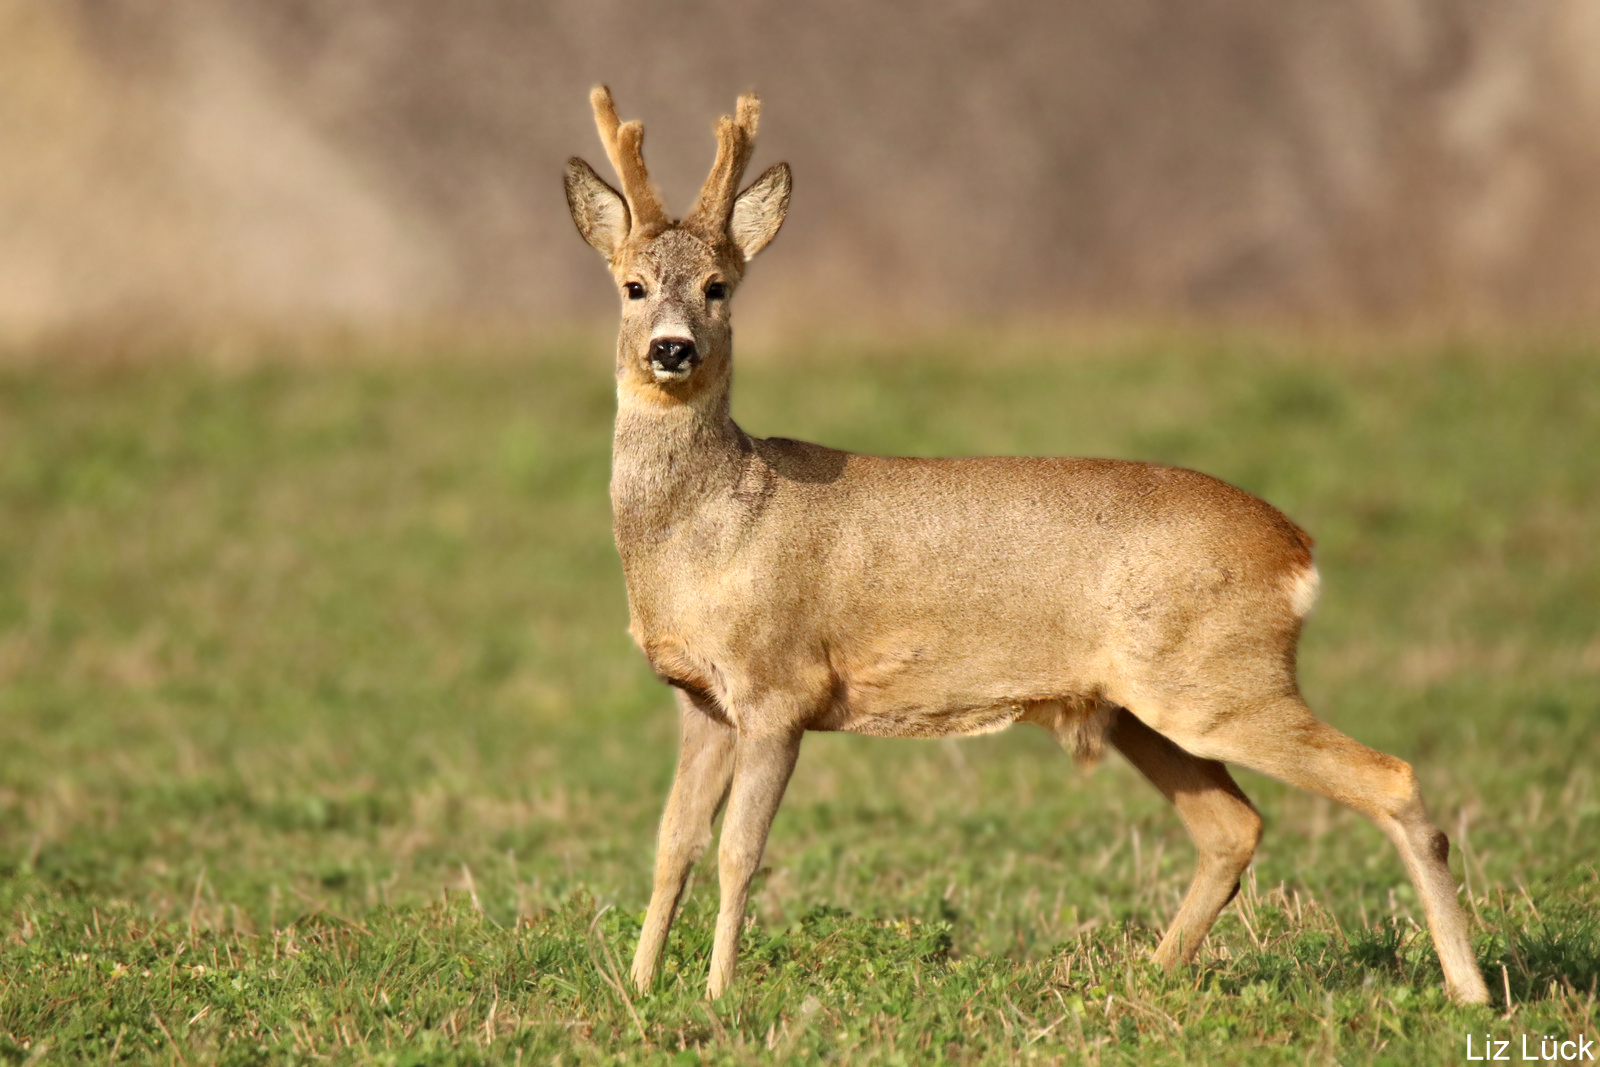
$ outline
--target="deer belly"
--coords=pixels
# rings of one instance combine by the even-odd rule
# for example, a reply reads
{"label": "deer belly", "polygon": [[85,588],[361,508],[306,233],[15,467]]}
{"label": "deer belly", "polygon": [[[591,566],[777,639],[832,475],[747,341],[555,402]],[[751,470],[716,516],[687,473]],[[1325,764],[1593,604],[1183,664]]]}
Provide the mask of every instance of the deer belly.
{"label": "deer belly", "polygon": [[836,728],[842,731],[869,736],[911,738],[932,738],[952,736],[972,736],[992,733],[1004,729],[1025,715],[1026,709],[1022,704],[1001,704],[987,707],[941,709],[935,710],[916,708],[846,713]]}
{"label": "deer belly", "polygon": [[1049,728],[1055,708],[1078,708],[1097,689],[1063,669],[1058,657],[1047,655],[1030,664],[1027,654],[1006,656],[991,662],[984,657],[910,647],[884,651],[849,662],[835,662],[835,706],[831,717],[833,729],[874,736],[905,737],[969,736],[996,732],[1019,720],[1034,721]]}

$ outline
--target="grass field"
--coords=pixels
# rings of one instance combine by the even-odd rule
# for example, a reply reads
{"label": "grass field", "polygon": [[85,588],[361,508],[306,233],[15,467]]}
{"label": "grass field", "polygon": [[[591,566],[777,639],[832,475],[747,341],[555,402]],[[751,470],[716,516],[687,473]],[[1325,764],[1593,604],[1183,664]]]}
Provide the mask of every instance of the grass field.
{"label": "grass field", "polygon": [[1021,335],[996,346],[955,341],[751,359],[741,370],[734,406],[746,429],[879,452],[1101,454],[1193,465],[1269,498],[1316,535],[1325,594],[1301,645],[1304,692],[1325,719],[1416,764],[1436,819],[1451,835],[1494,1005],[1449,1006],[1415,898],[1387,841],[1349,811],[1242,773],[1269,826],[1250,878],[1194,968],[1168,978],[1144,962],[1192,873],[1193,849],[1159,796],[1117,759],[1086,775],[1031,727],[958,743],[811,736],[772,836],[734,991],[712,1007],[702,999],[716,893],[710,865],[701,865],[656,992],[643,997],[620,985],[648,893],[654,827],[676,752],[672,701],[632,647],[608,517],[610,354],[601,343],[514,354],[223,367],[173,357],[129,367],[62,365],[0,368],[0,1062],[691,1063],[804,1062],[1463,1063],[1467,1038],[1600,1034],[1600,349],[1581,344],[1357,346],[1155,336],[1059,352]]}

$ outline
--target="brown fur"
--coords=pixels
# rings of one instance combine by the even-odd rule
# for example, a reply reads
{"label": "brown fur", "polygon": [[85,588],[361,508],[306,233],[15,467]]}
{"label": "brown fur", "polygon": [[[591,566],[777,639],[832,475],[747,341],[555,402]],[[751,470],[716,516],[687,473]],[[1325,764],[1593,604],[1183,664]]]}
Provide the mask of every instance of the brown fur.
{"label": "brown fur", "polygon": [[[754,140],[756,103],[745,97],[738,119],[719,123],[719,156],[692,221],[618,231],[616,194],[576,159],[567,173],[568,200],[581,233],[605,255],[623,296],[617,356],[618,404],[611,489],[615,534],[628,588],[632,634],[659,675],[678,687],[683,732],[679,769],[661,826],[654,891],[632,970],[637,985],[649,986],[690,866],[709,840],[712,818],[727,799],[719,856],[722,896],[708,987],[714,997],[731,982],[748,887],[807,729],[903,737],[967,736],[1025,720],[1047,728],[1079,759],[1091,763],[1109,740],[1173,802],[1201,853],[1194,883],[1155,955],[1167,967],[1191,960],[1254,852],[1261,821],[1222,763],[1238,762],[1342,801],[1371,817],[1398,846],[1425,905],[1451,993],[1466,1001],[1486,998],[1454,891],[1409,765],[1366,748],[1316,720],[1299,698],[1294,648],[1317,584],[1308,536],[1269,504],[1211,477],[1183,469],[1101,459],[917,459],[862,456],[786,439],[752,439],[730,419],[731,337],[729,298],[749,259],[776,234],[788,202],[789,170],[780,163],[730,203]],[[693,342],[695,363],[669,372],[654,362],[653,340]],[[598,121],[609,151],[616,114],[596,104]],[[626,189],[649,188],[643,174],[622,175]]]}

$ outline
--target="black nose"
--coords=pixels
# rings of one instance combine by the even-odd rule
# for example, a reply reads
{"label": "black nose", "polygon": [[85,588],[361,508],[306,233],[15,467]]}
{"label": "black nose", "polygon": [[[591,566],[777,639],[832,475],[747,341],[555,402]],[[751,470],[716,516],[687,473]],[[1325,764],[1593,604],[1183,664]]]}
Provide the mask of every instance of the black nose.
{"label": "black nose", "polygon": [[692,367],[697,357],[694,341],[686,339],[660,338],[652,341],[649,350],[650,363],[668,372],[677,372],[687,365]]}

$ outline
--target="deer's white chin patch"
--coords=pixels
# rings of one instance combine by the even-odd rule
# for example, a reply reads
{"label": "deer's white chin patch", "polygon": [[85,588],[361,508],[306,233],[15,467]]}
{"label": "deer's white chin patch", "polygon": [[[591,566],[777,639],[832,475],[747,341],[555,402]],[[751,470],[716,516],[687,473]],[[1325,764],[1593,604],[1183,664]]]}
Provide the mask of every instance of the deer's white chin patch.
{"label": "deer's white chin patch", "polygon": [[693,366],[687,365],[675,370],[670,370],[651,363],[651,372],[654,379],[658,383],[681,382],[689,378],[694,368]]}

